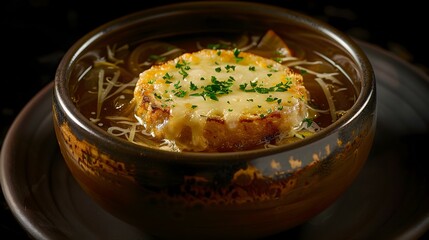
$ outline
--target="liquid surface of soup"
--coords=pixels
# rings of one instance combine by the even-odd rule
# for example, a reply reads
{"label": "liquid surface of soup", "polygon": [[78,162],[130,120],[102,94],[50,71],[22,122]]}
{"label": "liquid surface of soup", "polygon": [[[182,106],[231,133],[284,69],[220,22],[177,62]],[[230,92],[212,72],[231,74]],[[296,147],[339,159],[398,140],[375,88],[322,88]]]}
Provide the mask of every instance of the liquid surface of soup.
{"label": "liquid surface of soup", "polygon": [[[288,42],[273,31],[269,30],[262,34],[230,34],[211,36],[186,36],[131,43],[122,45],[107,45],[84,56],[81,60],[82,71],[75,76],[79,79],[73,93],[73,100],[84,116],[109,133],[137,144],[173,151],[200,151],[215,152],[236,151],[267,147],[273,147],[295,141],[309,136],[335,122],[354,104],[357,94],[350,79],[336,63],[321,53],[312,50],[307,46],[300,46],[298,42]],[[189,58],[181,63],[179,58],[202,51],[209,51],[212,55],[207,57],[212,72],[203,74],[195,72],[207,71],[203,68],[209,66],[200,64],[198,71],[194,71],[196,65]],[[290,80],[269,82],[271,78],[275,79],[279,71],[288,71],[294,76],[298,76],[304,90],[298,94],[292,94],[297,84]],[[277,120],[282,123],[292,122],[286,130],[271,119],[275,113],[282,113]],[[209,103],[217,104],[220,109],[216,117],[212,116]],[[248,113],[253,106],[252,119],[242,117],[244,109]],[[222,52],[231,56],[230,62],[222,62]],[[242,59],[246,56],[252,56],[252,62],[243,65]],[[180,121],[185,124],[169,124],[179,119],[170,116],[179,116]],[[232,124],[230,119],[237,118],[238,109],[240,120]],[[170,63],[169,71],[155,71],[166,67]],[[182,106],[178,103],[184,99],[189,99]],[[250,121],[253,125],[237,124]],[[198,124],[188,124],[198,118]],[[223,124],[206,124],[211,121]],[[240,96],[231,93],[240,92]],[[251,93],[256,95],[241,95]],[[141,78],[145,78],[144,85]]]}

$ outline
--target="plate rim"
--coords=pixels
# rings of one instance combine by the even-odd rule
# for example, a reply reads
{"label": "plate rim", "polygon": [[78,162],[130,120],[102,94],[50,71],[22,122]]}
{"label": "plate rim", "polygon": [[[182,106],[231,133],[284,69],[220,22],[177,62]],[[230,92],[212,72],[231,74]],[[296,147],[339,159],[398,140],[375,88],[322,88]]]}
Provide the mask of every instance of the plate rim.
{"label": "plate rim", "polygon": [[[13,144],[17,141],[16,136],[19,132],[19,128],[23,123],[23,119],[38,107],[39,102],[46,100],[47,96],[52,90],[55,81],[51,81],[39,90],[20,111],[8,129],[4,138],[0,153],[0,181],[5,200],[15,218],[23,228],[29,234],[37,239],[42,239],[46,238],[43,231],[39,231],[39,229],[33,227],[38,225],[33,223],[32,223],[30,218],[26,215],[24,210],[20,208],[19,201],[14,194],[14,189],[10,187],[14,184],[9,184],[12,180],[14,176],[4,171],[6,170],[5,165],[14,163],[6,162],[7,156],[9,156],[14,148]],[[359,40],[355,40],[365,53],[368,49],[387,58],[391,59],[405,68],[416,74],[427,84],[429,84],[429,75],[424,72],[423,70],[392,53],[374,44]],[[423,219],[412,226],[408,227],[402,236],[408,238],[413,238],[421,236],[429,231],[429,212],[428,210],[426,217],[422,216]],[[367,57],[371,60],[370,56]]]}

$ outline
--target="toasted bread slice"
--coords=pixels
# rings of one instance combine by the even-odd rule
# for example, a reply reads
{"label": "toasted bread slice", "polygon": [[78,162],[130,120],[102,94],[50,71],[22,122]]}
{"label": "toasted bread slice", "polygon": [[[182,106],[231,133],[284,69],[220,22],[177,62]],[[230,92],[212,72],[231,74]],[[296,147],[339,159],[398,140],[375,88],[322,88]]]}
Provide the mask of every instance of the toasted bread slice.
{"label": "toasted bread slice", "polygon": [[290,135],[296,127],[300,125],[307,114],[307,94],[301,75],[278,63],[273,60],[264,58],[257,55],[237,50],[217,50],[206,49],[191,53],[186,53],[161,65],[156,65],[141,73],[134,92],[135,114],[151,135],[160,140],[164,139],[175,144],[181,151],[238,151],[256,148],[278,137],[284,137]]}

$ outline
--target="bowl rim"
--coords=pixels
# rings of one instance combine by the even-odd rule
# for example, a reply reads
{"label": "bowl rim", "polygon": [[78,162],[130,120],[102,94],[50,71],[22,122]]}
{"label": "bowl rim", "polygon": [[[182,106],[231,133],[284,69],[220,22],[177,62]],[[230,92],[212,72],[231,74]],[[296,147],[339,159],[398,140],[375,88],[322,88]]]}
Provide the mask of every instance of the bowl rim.
{"label": "bowl rim", "polygon": [[[299,148],[318,141],[337,132],[358,117],[359,113],[368,105],[371,98],[375,98],[376,87],[374,71],[368,58],[364,52],[350,36],[327,23],[304,13],[287,8],[270,4],[257,2],[227,1],[192,1],[188,2],[172,3],[137,11],[109,21],[99,26],[85,34],[71,45],[59,62],[55,75],[53,96],[58,101],[58,105],[64,110],[68,118],[89,134],[91,139],[103,139],[102,143],[107,145],[114,144],[116,148],[125,151],[138,153],[143,156],[149,156],[156,159],[178,159],[214,160],[219,161],[225,158],[229,161],[246,159],[267,156]],[[64,80],[68,74],[68,67],[72,66],[80,54],[95,40],[126,24],[130,24],[137,20],[142,21],[142,15],[147,19],[156,18],[168,14],[205,9],[216,9],[214,8],[230,9],[245,9],[249,13],[265,11],[285,17],[299,23],[310,27],[328,36],[343,47],[353,58],[362,71],[362,79],[366,79],[362,83],[361,90],[353,106],[338,120],[314,135],[296,142],[268,149],[258,149],[233,152],[174,152],[138,145],[114,136],[99,128],[91,122],[78,111],[69,97],[68,87],[60,83],[69,82]]]}

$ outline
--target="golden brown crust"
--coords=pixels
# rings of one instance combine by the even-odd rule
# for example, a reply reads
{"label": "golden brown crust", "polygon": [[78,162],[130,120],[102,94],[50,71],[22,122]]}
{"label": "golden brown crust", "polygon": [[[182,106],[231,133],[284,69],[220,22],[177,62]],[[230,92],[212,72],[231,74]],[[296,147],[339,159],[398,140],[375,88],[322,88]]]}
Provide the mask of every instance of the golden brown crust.
{"label": "golden brown crust", "polygon": [[204,129],[204,136],[208,142],[208,151],[217,151],[221,152],[228,151],[237,151],[251,149],[262,145],[266,142],[271,140],[278,136],[280,132],[279,125],[280,127],[281,116],[277,113],[273,113],[262,119],[258,118],[251,119],[247,118],[241,119],[235,128],[231,129],[226,126],[224,122],[212,119],[208,120]]}
{"label": "golden brown crust", "polygon": [[[221,118],[207,118],[203,132],[203,136],[207,141],[208,146],[204,151],[211,152],[221,152],[238,151],[252,149],[257,146],[261,146],[265,143],[269,142],[278,136],[281,132],[282,120],[283,120],[282,115],[278,112],[274,112],[263,118],[255,117],[242,117],[238,123],[234,128],[229,128]],[[152,126],[154,128],[160,124],[168,120],[170,116],[167,110],[159,108],[150,108],[146,107],[151,103],[142,103],[145,105],[138,109],[144,110],[151,109],[151,110],[145,112],[145,124]],[[182,129],[181,136],[177,140],[183,143],[187,143],[191,142],[192,134],[192,129],[188,127]],[[161,130],[156,132],[158,138],[163,138],[164,134]]]}

